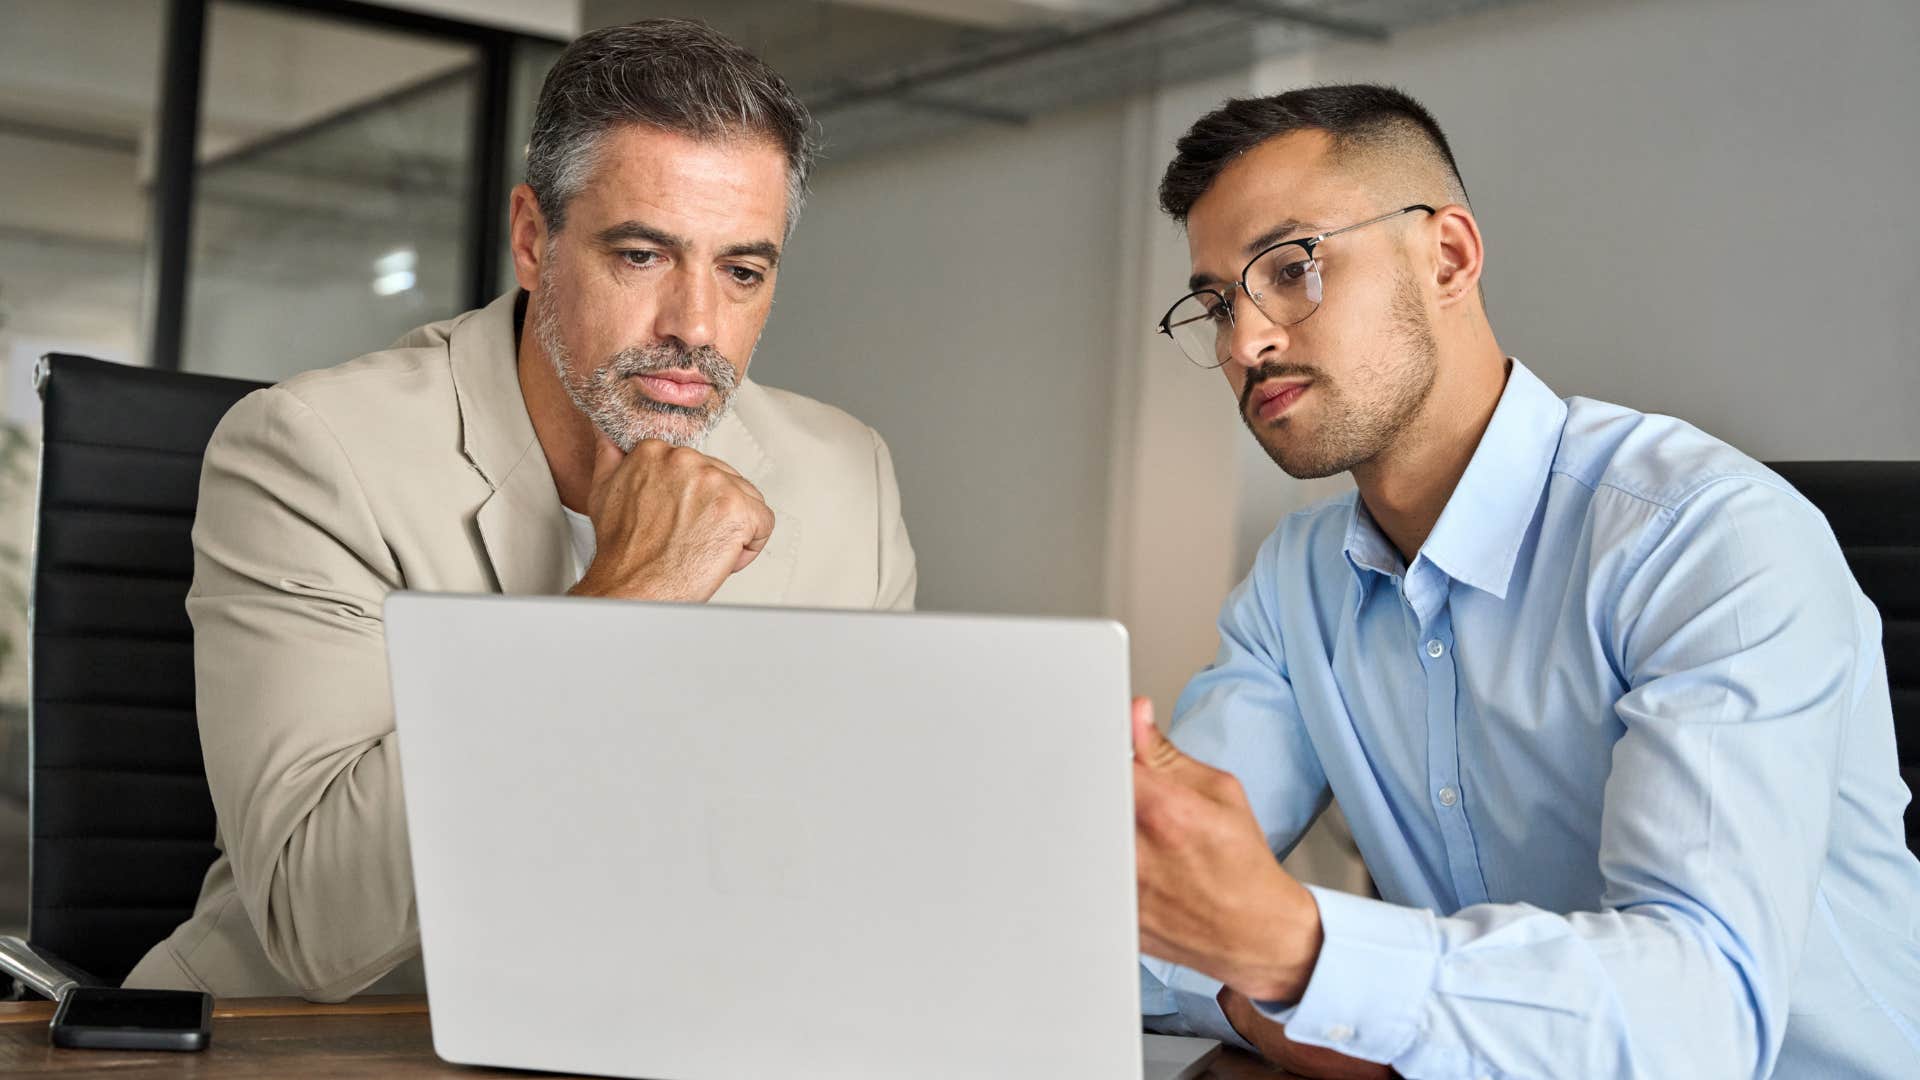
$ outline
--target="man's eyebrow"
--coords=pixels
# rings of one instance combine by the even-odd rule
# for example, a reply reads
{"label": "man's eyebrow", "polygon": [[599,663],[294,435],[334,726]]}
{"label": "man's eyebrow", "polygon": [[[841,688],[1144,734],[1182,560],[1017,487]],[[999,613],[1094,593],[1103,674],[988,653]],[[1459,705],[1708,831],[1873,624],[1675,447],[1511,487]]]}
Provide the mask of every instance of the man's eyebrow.
{"label": "man's eyebrow", "polygon": [[[594,234],[595,241],[602,246],[612,246],[623,242],[642,241],[675,251],[685,251],[693,245],[688,240],[637,220],[627,220],[608,227]],[[781,251],[779,244],[769,240],[761,240],[730,245],[718,253],[721,258],[757,256],[777,265]]]}
{"label": "man's eyebrow", "polygon": [[1313,234],[1319,231],[1319,227],[1315,224],[1289,219],[1279,223],[1248,243],[1243,250],[1245,255],[1252,257],[1290,237],[1295,233]]}
{"label": "man's eyebrow", "polygon": [[688,246],[687,241],[664,231],[636,220],[627,220],[598,231],[593,238],[601,245],[609,245],[636,240],[649,242],[667,248],[682,250]]}
{"label": "man's eyebrow", "polygon": [[770,264],[777,265],[781,254],[781,247],[771,240],[761,240],[753,242],[737,244],[726,247],[720,253],[721,258],[729,258],[747,256],[756,256],[766,259]]}
{"label": "man's eyebrow", "polygon": [[[1297,233],[1311,234],[1320,231],[1318,225],[1287,218],[1245,244],[1242,253],[1250,259]],[[1221,280],[1209,274],[1195,274],[1188,279],[1189,291],[1195,291],[1220,284]]]}

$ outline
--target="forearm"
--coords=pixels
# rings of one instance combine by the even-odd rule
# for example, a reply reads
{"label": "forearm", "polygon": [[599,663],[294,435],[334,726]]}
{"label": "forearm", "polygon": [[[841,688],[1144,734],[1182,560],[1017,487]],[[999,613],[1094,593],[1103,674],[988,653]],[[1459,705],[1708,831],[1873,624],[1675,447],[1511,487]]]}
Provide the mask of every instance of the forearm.
{"label": "forearm", "polygon": [[277,852],[249,852],[250,858],[235,860],[236,877],[251,910],[256,912],[255,925],[268,959],[311,1000],[342,1000],[363,989],[419,950],[401,792],[397,743],[390,737],[368,747],[336,773],[310,811],[292,827]]}

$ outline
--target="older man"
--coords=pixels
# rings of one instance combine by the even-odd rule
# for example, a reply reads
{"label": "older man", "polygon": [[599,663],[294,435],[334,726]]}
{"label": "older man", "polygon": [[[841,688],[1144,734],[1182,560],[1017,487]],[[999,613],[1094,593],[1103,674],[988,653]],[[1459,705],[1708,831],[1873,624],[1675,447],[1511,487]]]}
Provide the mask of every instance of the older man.
{"label": "older man", "polygon": [[[195,576],[188,604],[194,625],[199,718],[221,846],[193,916],[138,964],[127,985],[196,987],[224,995],[298,994],[321,1000],[423,988],[381,622],[384,595],[405,589],[908,609],[916,574],[888,453],[877,434],[842,411],[746,379],[811,164],[810,117],[775,72],[704,25],[653,20],[589,34],[574,42],[548,76],[538,103],[524,183],[512,192],[510,236],[519,288],[482,309],[413,331],[393,348],[250,395],[226,417],[208,448],[194,538]],[[527,716],[526,739],[542,738],[540,716]]]}

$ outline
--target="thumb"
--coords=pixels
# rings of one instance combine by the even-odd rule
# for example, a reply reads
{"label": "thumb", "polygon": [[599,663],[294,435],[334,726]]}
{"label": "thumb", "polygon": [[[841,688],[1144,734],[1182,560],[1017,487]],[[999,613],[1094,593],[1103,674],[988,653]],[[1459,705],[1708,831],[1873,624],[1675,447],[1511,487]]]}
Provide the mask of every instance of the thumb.
{"label": "thumb", "polygon": [[1163,769],[1185,760],[1185,756],[1163,735],[1155,724],[1151,698],[1137,697],[1132,700],[1131,716],[1133,745],[1136,760],[1150,769]]}

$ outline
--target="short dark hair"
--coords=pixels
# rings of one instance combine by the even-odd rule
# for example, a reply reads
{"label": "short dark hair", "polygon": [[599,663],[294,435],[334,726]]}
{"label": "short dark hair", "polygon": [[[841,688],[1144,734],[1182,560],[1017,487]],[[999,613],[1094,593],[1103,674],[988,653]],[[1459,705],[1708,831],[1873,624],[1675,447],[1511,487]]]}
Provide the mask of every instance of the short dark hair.
{"label": "short dark hair", "polygon": [[639,124],[702,139],[761,137],[783,149],[788,161],[788,231],[798,219],[817,149],[812,117],[778,72],[703,22],[678,19],[650,19],[588,32],[571,43],[547,74],[539,96],[526,155],[526,178],[552,231],[562,227],[568,202],[581,191],[596,161],[602,137],[612,129]]}
{"label": "short dark hair", "polygon": [[1176,144],[1176,155],[1165,172],[1159,190],[1160,207],[1183,225],[1195,203],[1210,189],[1220,173],[1241,155],[1272,138],[1303,130],[1321,130],[1331,135],[1336,155],[1358,151],[1391,149],[1426,158],[1430,164],[1445,171],[1452,189],[1447,195],[1464,204],[1467,194],[1446,136],[1433,116],[1412,97],[1393,87],[1369,84],[1315,86],[1265,97],[1228,100],[1193,124]]}

